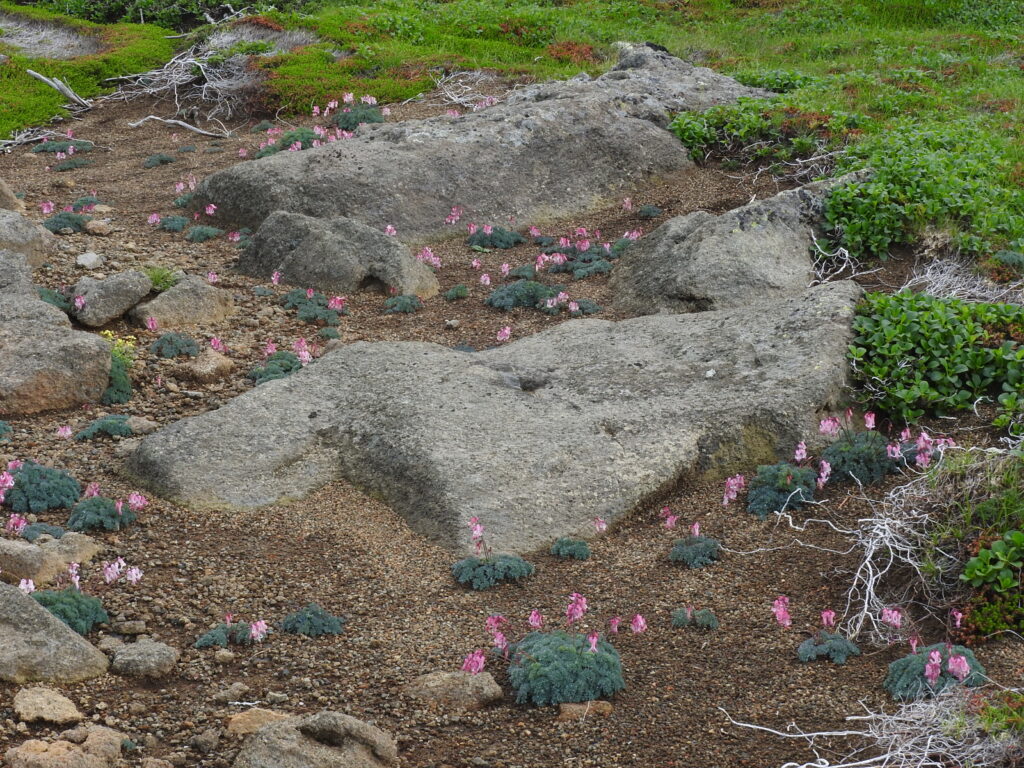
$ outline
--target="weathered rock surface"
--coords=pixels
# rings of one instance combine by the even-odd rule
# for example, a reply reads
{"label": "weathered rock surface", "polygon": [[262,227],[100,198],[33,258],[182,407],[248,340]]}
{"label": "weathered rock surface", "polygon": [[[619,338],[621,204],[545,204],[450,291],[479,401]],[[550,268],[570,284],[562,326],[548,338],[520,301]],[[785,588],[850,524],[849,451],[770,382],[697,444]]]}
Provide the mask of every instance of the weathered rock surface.
{"label": "weathered rock surface", "polygon": [[4,180],[0,177],[0,209],[18,212],[23,212],[25,208],[23,201],[18,198]]}
{"label": "weathered rock surface", "polygon": [[84,717],[72,701],[58,691],[44,687],[22,688],[14,695],[13,705],[15,713],[19,720],[29,723],[39,721],[61,725],[80,722]]}
{"label": "weathered rock surface", "polygon": [[6,210],[0,206],[0,249],[22,254],[32,267],[40,266],[52,255],[56,246],[55,235],[14,210]]}
{"label": "weathered rock surface", "polygon": [[76,256],[76,265],[89,270],[96,269],[104,265],[105,261],[105,257],[92,251],[89,251]]}
{"label": "weathered rock surface", "polygon": [[29,414],[48,410],[74,407],[98,400],[107,386],[110,366],[110,345],[99,336],[72,329],[70,321],[64,313],[39,298],[31,282],[31,276],[23,254],[0,249],[0,416]]}
{"label": "weathered rock surface", "polygon": [[601,700],[595,700],[593,701],[574,703],[563,702],[559,704],[558,720],[579,720],[597,716],[606,717],[611,715],[615,709],[610,702]]}
{"label": "weathered rock surface", "polygon": [[275,271],[280,271],[286,283],[337,293],[354,293],[361,290],[395,288],[399,294],[411,294],[428,299],[440,291],[437,279],[429,267],[416,259],[405,245],[381,231],[349,218],[317,219],[300,214],[276,211],[265,220],[240,258],[237,269],[253,277],[270,278]]}
{"label": "weathered rock surface", "polygon": [[503,693],[491,674],[485,672],[473,675],[460,671],[436,671],[419,677],[407,685],[405,690],[410,696],[445,707],[469,710],[477,710],[502,699]]}
{"label": "weathered rock surface", "polygon": [[0,571],[14,579],[30,579],[39,587],[52,582],[58,575],[65,574],[68,564],[74,562],[86,564],[101,551],[102,547],[96,540],[84,534],[73,532],[66,532],[60,539],[51,538],[35,543],[19,539],[0,538]]}
{"label": "weathered rock surface", "polygon": [[118,763],[125,735],[109,728],[98,726],[77,728],[64,732],[61,740],[50,742],[33,739],[7,751],[5,757],[9,768],[108,768]]}
{"label": "weathered rock surface", "polygon": [[183,364],[177,368],[178,373],[184,378],[202,383],[212,383],[224,378],[232,372],[235,365],[234,361],[225,355],[210,348],[205,348],[197,357]]}
{"label": "weathered rock surface", "polygon": [[467,520],[476,514],[486,522],[489,543],[498,550],[529,550],[563,535],[586,535],[595,515],[612,520],[633,509],[642,499],[692,474],[721,473],[790,453],[794,444],[815,434],[819,411],[839,404],[847,378],[846,352],[854,306],[861,291],[850,281],[826,284],[784,301],[754,303],[739,310],[635,318],[617,323],[597,320],[571,321],[502,347],[472,355],[425,343],[355,343],[330,352],[314,364],[281,380],[268,382],[212,412],[182,420],[143,439],[129,468],[158,493],[197,506],[256,506],[301,496],[339,476],[380,496],[420,532],[458,550],[469,550]]}
{"label": "weathered rock surface", "polygon": [[236,736],[246,736],[254,733],[264,726],[273,723],[291,719],[292,715],[277,712],[257,707],[254,707],[243,712],[232,715],[227,719],[226,727],[228,734]]}
{"label": "weathered rock surface", "polygon": [[107,659],[102,653],[31,598],[23,594],[17,587],[0,582],[0,680],[21,684],[36,681],[58,683],[73,683],[101,675],[107,670]]}
{"label": "weathered rock surface", "polygon": [[180,652],[171,646],[148,639],[140,639],[133,643],[125,645],[115,651],[110,671],[123,676],[157,678],[164,677],[172,672],[180,656]]}
{"label": "weathered rock surface", "polygon": [[154,298],[135,307],[128,315],[136,325],[144,326],[148,317],[155,317],[161,330],[219,322],[235,312],[233,300],[229,291],[212,286],[204,279],[195,275],[183,275],[174,286]]}
{"label": "weathered rock surface", "polygon": [[245,741],[233,764],[233,768],[375,768],[397,765],[397,745],[393,738],[383,731],[350,716],[335,712],[324,711],[313,715],[293,718],[263,727]]}
{"label": "weathered rock surface", "polygon": [[101,326],[119,317],[133,307],[152,290],[152,282],[148,276],[138,270],[128,270],[100,280],[89,277],[82,277],[75,286],[74,291],[75,296],[82,296],[85,301],[83,308],[75,312],[76,319],[84,325],[95,327]]}
{"label": "weathered rock surface", "polygon": [[629,247],[617,264],[610,278],[616,309],[633,314],[676,313],[745,307],[753,301],[791,296],[801,293],[814,277],[811,248],[823,222],[822,209],[827,192],[842,180],[830,180],[814,183],[716,215],[701,211],[672,219]]}
{"label": "weathered rock surface", "polygon": [[515,97],[513,102],[454,118],[442,117],[363,127],[355,138],[300,152],[284,152],[215,173],[201,181],[194,200],[199,204],[216,203],[223,218],[256,229],[272,212],[282,210],[323,218],[349,216],[381,231],[390,223],[404,240],[448,235],[452,230],[443,223],[452,206],[472,206],[467,215],[479,222],[501,223],[511,216],[525,223],[581,212],[634,189],[643,180],[693,168],[687,149],[665,129],[668,111],[706,106],[763,93],[644,46],[627,46],[615,71],[594,80],[581,78],[550,85]]}

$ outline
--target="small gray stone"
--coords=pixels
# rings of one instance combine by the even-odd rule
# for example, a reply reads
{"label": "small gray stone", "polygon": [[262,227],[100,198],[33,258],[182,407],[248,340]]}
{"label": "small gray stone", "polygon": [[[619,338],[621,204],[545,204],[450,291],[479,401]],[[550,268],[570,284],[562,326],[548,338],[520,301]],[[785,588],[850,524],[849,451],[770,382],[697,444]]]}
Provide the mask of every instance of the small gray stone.
{"label": "small gray stone", "polygon": [[76,264],[85,269],[91,270],[99,268],[103,266],[106,258],[94,252],[90,251],[80,254],[76,259]]}
{"label": "small gray stone", "polygon": [[165,644],[146,639],[140,639],[134,643],[126,645],[115,651],[110,671],[124,676],[158,678],[164,677],[172,671],[180,655],[178,650]]}
{"label": "small gray stone", "polygon": [[491,674],[485,672],[473,675],[462,671],[437,671],[419,677],[406,686],[406,691],[410,696],[446,707],[469,710],[477,710],[502,699],[503,693]]}
{"label": "small gray stone", "polygon": [[208,754],[214,751],[217,747],[219,743],[222,731],[218,728],[208,728],[193,737],[189,743],[196,751],[202,754]]}
{"label": "small gray stone", "polygon": [[30,723],[39,721],[61,725],[81,722],[83,718],[82,714],[71,700],[56,690],[44,687],[22,688],[15,696],[13,703],[15,713],[21,721]]}

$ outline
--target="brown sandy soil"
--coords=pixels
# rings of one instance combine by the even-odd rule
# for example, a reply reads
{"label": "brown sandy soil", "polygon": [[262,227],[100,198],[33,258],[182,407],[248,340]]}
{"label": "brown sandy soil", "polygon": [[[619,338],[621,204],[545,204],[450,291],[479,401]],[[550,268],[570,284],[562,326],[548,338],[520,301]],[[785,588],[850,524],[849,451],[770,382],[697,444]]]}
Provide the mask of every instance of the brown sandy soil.
{"label": "brown sandy soil", "polygon": [[[354,488],[338,482],[297,503],[245,511],[193,512],[154,497],[136,525],[116,534],[98,534],[108,548],[101,560],[121,556],[146,572],[141,585],[104,585],[97,566],[87,567],[83,590],[102,597],[112,618],[143,619],[153,636],[184,650],[173,675],[153,684],[110,675],[63,689],[92,720],[122,729],[142,748],[126,761],[137,765],[143,755],[172,758],[176,765],[228,767],[241,743],[225,734],[214,751],[204,755],[188,745],[191,738],[244,706],[215,703],[213,695],[238,680],[250,686],[244,700],[294,714],[333,708],[374,723],[398,737],[402,765],[546,768],[552,766],[757,767],[813,757],[800,743],[730,726],[720,707],[736,718],[778,728],[836,729],[846,715],[892,704],[880,686],[888,663],[906,652],[905,646],[869,649],[843,666],[798,663],[794,649],[816,625],[820,610],[843,607],[844,577],[854,558],[798,546],[795,541],[844,552],[849,543],[820,525],[798,534],[779,524],[759,522],[738,504],[723,508],[720,485],[683,484],[592,542],[591,560],[564,562],[542,551],[528,556],[538,570],[525,584],[476,593],[460,588],[448,575],[453,556],[412,533],[400,516]],[[135,488],[118,472],[117,441],[69,442],[54,436],[62,423],[78,430],[104,412],[140,414],[165,424],[215,407],[251,386],[244,378],[269,338],[281,348],[317,332],[277,306],[285,287],[264,298],[252,293],[258,282],[231,272],[237,249],[222,239],[195,246],[146,224],[149,213],[173,214],[174,182],[238,163],[238,148],[254,150],[262,137],[243,129],[233,139],[213,140],[152,122],[133,130],[125,125],[157,108],[141,104],[110,104],[75,123],[76,136],[99,143],[90,167],[65,173],[44,170],[50,159],[24,149],[0,159],[0,175],[25,196],[34,219],[43,200],[66,204],[91,190],[111,208],[112,236],[65,235],[60,257],[35,275],[43,286],[71,285],[84,272],[73,265],[77,254],[93,249],[109,259],[101,274],[153,264],[219,274],[219,285],[233,293],[240,311],[231,320],[199,329],[200,342],[219,335],[237,366],[233,378],[200,386],[176,378],[177,362],[154,359],[147,347],[158,334],[114,322],[114,334],[137,336],[139,355],[132,372],[136,394],[129,404],[10,420],[15,432],[0,458],[29,458],[71,471],[81,482],[99,481],[105,496],[124,496]],[[488,644],[483,618],[497,612],[512,618],[515,638],[532,608],[559,623],[570,592],[584,593],[592,605],[584,628],[602,630],[613,615],[648,617],[648,632],[612,638],[623,659],[627,689],[615,697],[612,716],[570,723],[555,720],[556,711],[503,703],[472,715],[434,710],[403,695],[402,686],[427,671],[458,669],[466,653]],[[442,291],[461,282],[470,287],[470,299],[449,303],[436,296],[416,315],[383,316],[381,295],[349,296],[350,315],[341,322],[342,340],[417,340],[484,348],[506,324],[517,338],[562,321],[535,311],[505,313],[486,307],[478,275],[485,270],[500,285],[499,265],[532,263],[536,246],[478,255],[455,237],[433,249],[445,263],[439,274]],[[582,226],[614,236],[696,209],[719,212],[778,191],[765,177],[754,187],[713,167],[652,184],[633,204],[656,203],[665,213],[652,223],[614,206],[544,232],[558,235]],[[261,646],[238,649],[232,663],[215,664],[213,650],[195,650],[191,643],[226,613],[273,623],[312,600],[349,620],[342,636],[310,640],[276,632]],[[728,550],[719,564],[692,572],[666,559],[677,532],[662,529],[657,512],[664,504],[720,541]],[[10,700],[17,688],[0,683],[0,748],[51,733],[45,725],[16,729]],[[991,642],[981,656],[992,678],[1009,684],[1024,662],[1019,646]],[[714,609],[723,626],[715,633],[671,629],[670,612],[685,604]],[[838,485],[815,515],[851,522],[868,509]],[[567,283],[571,295],[610,304],[605,277]],[[779,594],[789,595],[795,624],[789,632],[775,625],[769,607]],[[141,162],[156,151],[174,155],[178,162],[146,171]],[[488,662],[500,683],[509,691],[501,663]],[[63,525],[67,513],[53,512],[38,519]],[[942,640],[941,627],[925,627],[928,642]]]}

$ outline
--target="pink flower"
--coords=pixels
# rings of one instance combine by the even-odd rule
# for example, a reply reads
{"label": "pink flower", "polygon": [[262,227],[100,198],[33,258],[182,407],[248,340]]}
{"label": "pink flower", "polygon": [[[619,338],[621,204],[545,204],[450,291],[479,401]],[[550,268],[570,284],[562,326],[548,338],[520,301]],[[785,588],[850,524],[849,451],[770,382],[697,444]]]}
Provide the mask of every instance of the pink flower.
{"label": "pink flower", "polygon": [[690,530],[693,537],[699,537],[701,529],[699,522],[695,522],[691,524]]}
{"label": "pink flower", "polygon": [[741,473],[737,475],[727,478],[725,484],[725,492],[723,498],[723,506],[727,506],[732,501],[736,499],[739,491],[745,489],[745,478]]}
{"label": "pink flower", "polygon": [[450,213],[445,219],[445,224],[449,225],[453,225],[459,221],[464,210],[459,206],[455,206],[450,209]]}
{"label": "pink flower", "polygon": [[539,237],[541,234],[541,230],[535,226],[531,226],[528,230],[529,235],[532,237]]}
{"label": "pink flower", "polygon": [[9,518],[5,526],[5,530],[16,535],[20,535],[21,533],[28,524],[28,520],[24,517],[16,513],[12,513]]}
{"label": "pink flower", "polygon": [[176,193],[180,194],[184,192],[185,186],[186,186],[184,182],[179,181],[175,183],[175,189]]}
{"label": "pink flower", "polygon": [[248,155],[248,151],[247,149],[243,147],[238,150],[238,156],[241,158],[246,158]]}
{"label": "pink flower", "polygon": [[292,347],[294,352],[302,365],[305,366],[313,361],[313,354],[305,338],[301,338],[294,341]]}
{"label": "pink flower", "polygon": [[277,351],[277,347],[275,343],[271,340],[267,340],[263,350],[264,357],[269,357]]}
{"label": "pink flower", "polygon": [[484,235],[491,235],[493,232],[493,226],[488,224],[484,224],[482,230]]}
{"label": "pink flower", "polygon": [[211,203],[206,205],[204,210],[207,216],[213,216],[217,210],[217,206]]}
{"label": "pink flower", "polygon": [[925,666],[924,675],[930,686],[934,688],[941,674],[941,655],[939,651],[934,650],[929,653],[928,661]]}
{"label": "pink flower", "polygon": [[158,225],[161,221],[161,216],[155,212],[150,214],[147,220],[150,225]]}
{"label": "pink flower", "polygon": [[227,353],[227,348],[219,337],[214,336],[210,340],[210,347],[215,351],[221,353]]}
{"label": "pink flower", "polygon": [[241,233],[238,231],[232,231],[228,233],[227,238],[229,242],[239,242],[241,239]]}
{"label": "pink flower", "polygon": [[115,510],[119,516],[123,514],[123,508],[124,504],[123,500],[119,499],[115,503]]}
{"label": "pink flower", "polygon": [[896,629],[901,628],[902,622],[902,610],[897,606],[896,608],[883,608],[881,612],[881,621]]}
{"label": "pink flower", "polygon": [[21,579],[19,583],[19,589],[26,595],[31,593],[35,591],[35,586],[33,580],[29,579]]}
{"label": "pink flower", "polygon": [[389,236],[394,236],[398,233],[396,229],[393,225],[389,224],[385,228],[384,233]]}
{"label": "pink flower", "polygon": [[332,296],[328,301],[328,309],[339,311],[343,310],[345,307],[347,302],[347,298],[343,296]]}
{"label": "pink flower", "polygon": [[837,417],[830,417],[819,422],[819,433],[832,436],[838,436],[840,429],[840,423]]}
{"label": "pink flower", "polygon": [[509,340],[511,333],[511,326],[503,326],[498,332],[496,337],[497,341],[502,342]]}
{"label": "pink flower", "polygon": [[916,633],[910,637],[908,642],[911,648],[912,654],[916,654],[918,645],[919,646],[921,642],[920,638]]}
{"label": "pink flower", "polygon": [[670,530],[674,529],[676,525],[680,515],[667,515],[664,520],[663,525],[666,529]]}
{"label": "pink flower", "polygon": [[80,311],[84,308],[86,304],[86,300],[84,296],[80,295],[76,295],[73,302],[76,310]]}
{"label": "pink flower", "polygon": [[588,652],[597,653],[598,650],[597,645],[599,638],[598,632],[592,632],[587,636],[587,640],[589,644]]}
{"label": "pink flower", "polygon": [[947,663],[947,669],[951,675],[961,682],[971,673],[970,667],[965,655],[959,654],[950,654]]}
{"label": "pink flower", "polygon": [[100,486],[98,482],[90,482],[87,486],[85,490],[84,497],[92,497],[99,496],[100,492]]}
{"label": "pink flower", "polygon": [[609,619],[609,632],[612,634],[618,634],[618,628],[622,620],[620,616],[616,616]]}
{"label": "pink flower", "polygon": [[478,225],[470,221],[467,225],[467,231],[469,235],[475,234],[478,230]]}
{"label": "pink flower", "polygon": [[219,277],[215,271],[211,271],[207,273],[207,278],[209,283],[214,284],[219,281]]}
{"label": "pink flower", "polygon": [[446,110],[446,115],[450,117],[456,117],[460,116],[460,112],[456,109],[450,109]]}
{"label": "pink flower", "polygon": [[350,92],[345,92],[347,93],[343,93],[343,98],[342,96],[343,103],[349,104],[354,103],[354,94]]}
{"label": "pink flower", "polygon": [[584,227],[577,227],[574,232],[575,236],[585,238],[587,237],[588,233],[587,229]]}
{"label": "pink flower", "polygon": [[41,212],[45,215],[49,215],[53,213],[55,206],[52,201],[44,201],[40,203]]}
{"label": "pink flower", "polygon": [[588,609],[586,597],[578,593],[572,593],[565,613],[568,626],[583,618]]}
{"label": "pink flower", "polygon": [[24,462],[20,460],[10,460],[7,465],[7,470],[11,472],[21,468],[23,466]]}
{"label": "pink flower", "polygon": [[320,114],[320,107],[316,105],[315,104],[312,108],[312,116],[317,118]]}
{"label": "pink flower", "polygon": [[307,299],[313,299],[315,295],[315,291],[311,288],[307,288],[306,291],[306,295]]}
{"label": "pink flower", "polygon": [[595,517],[592,522],[597,532],[604,532],[607,528],[607,522],[603,519],[599,517]]}
{"label": "pink flower", "polygon": [[234,623],[234,619],[235,617],[233,613],[228,612],[224,614],[224,620],[226,624],[230,625]]}
{"label": "pink flower", "polygon": [[377,103],[376,98],[370,95],[365,95],[360,98],[362,103],[370,105],[376,105]]}
{"label": "pink flower", "polygon": [[502,615],[499,614],[495,615],[489,615],[485,620],[485,629],[492,635],[499,630],[504,625],[508,624],[508,619]]}
{"label": "pink flower", "polygon": [[961,612],[955,609],[951,609],[950,614],[954,621],[955,628],[961,628],[961,624],[963,616]]}
{"label": "pink flower", "polygon": [[139,583],[143,576],[143,571],[139,568],[134,566],[127,569],[125,573],[125,578],[130,584],[135,585]]}
{"label": "pink flower", "polygon": [[830,463],[823,459],[819,462],[819,474],[817,480],[817,486],[820,490],[827,483],[831,473],[831,467]]}
{"label": "pink flower", "polygon": [[807,457],[806,444],[802,441],[797,444],[794,454],[794,461],[799,462],[806,460]]}
{"label": "pink flower", "polygon": [[791,617],[788,610],[789,598],[785,596],[780,596],[773,602],[772,611],[776,620],[782,627],[789,628],[792,623]]}
{"label": "pink flower", "polygon": [[472,675],[476,675],[483,671],[486,661],[484,652],[480,649],[477,649],[465,657],[461,670]]}
{"label": "pink flower", "polygon": [[156,318],[152,316],[146,318],[145,324],[148,331],[153,331],[158,330],[158,322]]}
{"label": "pink flower", "polygon": [[80,590],[80,563],[74,562],[67,565],[69,579],[74,587]]}
{"label": "pink flower", "polygon": [[137,492],[131,492],[128,497],[128,505],[131,510],[136,511],[140,511],[148,505],[148,500],[144,495]]}
{"label": "pink flower", "polygon": [[895,443],[889,443],[886,448],[887,456],[891,459],[900,459],[902,455],[900,446]]}
{"label": "pink flower", "polygon": [[102,565],[102,570],[105,583],[108,585],[117,581],[120,577],[125,564],[123,558],[119,558],[113,562],[104,562]]}
{"label": "pink flower", "polygon": [[499,631],[492,632],[492,642],[495,648],[503,652],[508,649],[509,643],[503,632]]}
{"label": "pink flower", "polygon": [[870,430],[874,430],[876,425],[876,413],[869,411],[864,414],[864,422],[866,429]]}
{"label": "pink flower", "polygon": [[927,469],[931,462],[931,454],[922,450],[921,452],[917,453],[915,457],[915,464],[922,469]]}
{"label": "pink flower", "polygon": [[269,632],[268,623],[264,620],[258,620],[250,624],[250,638],[255,642],[262,642],[267,636]]}
{"label": "pink flower", "polygon": [[623,210],[627,211],[631,211],[633,208],[633,203],[631,197],[625,197],[622,202],[622,206]]}
{"label": "pink flower", "polygon": [[274,271],[271,278],[272,285],[278,286],[283,276],[280,271]]}
{"label": "pink flower", "polygon": [[63,425],[56,430],[56,437],[63,439],[69,439],[72,435],[72,431],[70,426],[66,425]]}
{"label": "pink flower", "polygon": [[511,269],[510,265],[507,263],[503,263],[500,268],[500,270],[503,276],[507,277]]}
{"label": "pink flower", "polygon": [[631,622],[630,627],[632,633],[637,634],[644,633],[647,629],[647,623],[644,617],[640,614],[635,614]]}
{"label": "pink flower", "polygon": [[542,628],[544,623],[544,618],[538,609],[533,609],[528,618],[528,623],[531,628],[538,630]]}
{"label": "pink flower", "polygon": [[474,269],[480,269],[481,267],[481,263],[479,259],[473,259],[471,262],[471,267]]}
{"label": "pink flower", "polygon": [[572,314],[579,312],[579,306],[578,302],[574,301],[570,301],[567,306],[569,312]]}
{"label": "pink flower", "polygon": [[835,626],[836,613],[831,610],[826,610],[821,612],[821,619],[823,627],[827,628],[831,628]]}

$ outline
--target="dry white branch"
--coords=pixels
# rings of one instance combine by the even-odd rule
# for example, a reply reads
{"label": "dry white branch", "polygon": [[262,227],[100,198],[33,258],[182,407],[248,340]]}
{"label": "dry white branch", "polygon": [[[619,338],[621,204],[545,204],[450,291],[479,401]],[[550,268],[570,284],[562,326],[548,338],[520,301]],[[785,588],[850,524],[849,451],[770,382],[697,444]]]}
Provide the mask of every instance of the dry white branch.
{"label": "dry white branch", "polygon": [[183,121],[172,119],[161,118],[150,114],[149,116],[128,124],[130,127],[134,128],[150,120],[156,120],[163,123],[177,125],[191,131],[207,136],[225,138],[230,136],[232,132],[225,130],[219,133],[207,131],[191,125]]}
{"label": "dry white branch", "polygon": [[870,270],[864,270],[860,261],[851,255],[847,249],[839,247],[830,252],[825,250],[815,237],[812,241],[815,249],[813,267],[815,278],[810,282],[809,287],[829,282],[838,279],[850,279],[854,277],[880,271],[881,268]]}
{"label": "dry white branch", "polygon": [[1024,303],[1024,280],[1000,285],[986,278],[977,272],[973,265],[960,258],[955,256],[929,260],[923,265],[917,266],[911,276],[899,290],[913,290],[941,298],[959,299],[966,301]]}
{"label": "dry white branch", "polygon": [[27,74],[53,88],[67,98],[73,103],[85,109],[89,109],[93,106],[91,102],[82,98],[72,89],[58,78],[50,78],[29,69],[25,69]]}

